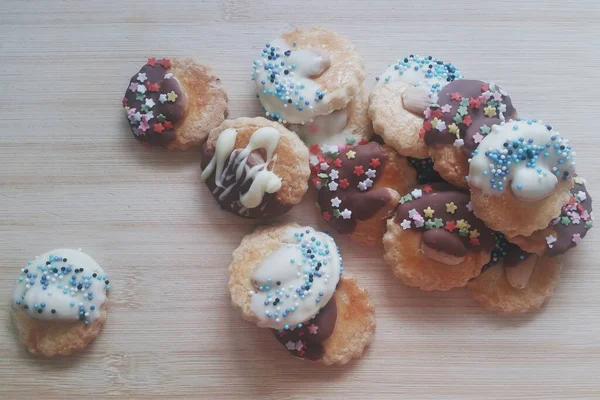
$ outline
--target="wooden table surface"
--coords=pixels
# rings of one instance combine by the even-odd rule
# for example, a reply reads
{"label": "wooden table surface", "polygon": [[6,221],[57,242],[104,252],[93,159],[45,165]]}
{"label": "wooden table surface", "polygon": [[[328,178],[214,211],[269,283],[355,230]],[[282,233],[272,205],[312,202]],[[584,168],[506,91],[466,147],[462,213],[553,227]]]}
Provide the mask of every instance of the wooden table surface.
{"label": "wooden table surface", "polygon": [[[341,367],[326,367],[294,359],[266,332],[246,322],[231,308],[226,284],[231,252],[256,224],[219,211],[200,179],[198,153],[148,150],[132,139],[120,103],[128,81],[149,56],[193,56],[213,66],[229,92],[231,118],[260,115],[250,77],[251,63],[265,43],[291,28],[322,24],[351,38],[365,59],[369,84],[391,62],[409,53],[430,54],[457,64],[468,77],[494,80],[509,92],[521,115],[548,121],[569,138],[578,153],[578,173],[588,179],[591,195],[600,196],[599,162],[600,140],[599,124],[600,4],[595,0],[566,1],[506,0],[494,3],[475,0],[399,2],[392,0],[323,5],[320,1],[285,2],[219,1],[66,1],[1,0],[0,5],[0,299],[0,398],[109,398],[297,399],[312,398],[359,399],[391,398],[422,399],[600,399],[600,232],[592,230],[580,247],[565,257],[562,281],[550,303],[540,313],[514,318],[497,317],[481,309],[463,289],[445,293],[428,293],[405,287],[382,261],[382,249],[358,246],[338,236],[347,272],[358,277],[377,307],[378,326],[375,340],[362,359]],[[47,360],[33,357],[18,342],[9,317],[10,295],[18,271],[30,257],[58,247],[82,248],[102,265],[111,278],[110,313],[103,332],[87,350],[69,358]],[[327,229],[313,207],[314,195],[310,195],[284,219]]]}

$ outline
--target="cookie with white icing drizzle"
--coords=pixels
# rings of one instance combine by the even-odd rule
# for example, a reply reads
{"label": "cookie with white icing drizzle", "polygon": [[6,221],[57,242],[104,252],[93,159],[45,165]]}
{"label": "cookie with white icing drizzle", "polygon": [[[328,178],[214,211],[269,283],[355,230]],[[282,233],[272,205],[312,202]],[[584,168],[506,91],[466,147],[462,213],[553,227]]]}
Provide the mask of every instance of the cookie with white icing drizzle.
{"label": "cookie with white icing drizzle", "polygon": [[494,126],[474,151],[470,163],[469,175],[467,179],[471,191],[475,214],[485,222],[489,227],[510,237],[519,235],[528,236],[535,231],[547,227],[551,220],[559,216],[564,205],[569,201],[575,169],[574,154],[567,140],[550,126],[539,121],[518,119]]}
{"label": "cookie with white icing drizzle", "polygon": [[202,179],[220,206],[227,211],[246,218],[263,219],[271,218],[284,214],[300,201],[307,188],[307,182],[310,173],[308,165],[308,149],[296,135],[280,124],[260,118],[242,118],[226,121],[211,132],[207,141],[202,147],[201,154]]}
{"label": "cookie with white icing drizzle", "polygon": [[22,269],[12,296],[12,317],[18,331],[20,341],[27,346],[32,354],[47,356],[68,355],[75,351],[84,349],[99,333],[106,318],[106,295],[111,286],[104,271],[91,257],[81,251],[66,249],[58,249],[43,254],[31,261]]}
{"label": "cookie with white icing drizzle", "polygon": [[227,114],[227,96],[219,78],[215,76],[211,68],[188,58],[158,59],[152,57],[131,79],[123,99],[123,104],[130,127],[135,138],[146,145],[163,147],[172,150],[183,150],[203,144],[211,130],[222,122]]}
{"label": "cookie with white icing drizzle", "polygon": [[346,364],[350,359],[360,357],[368,344],[372,341],[375,328],[374,308],[370,303],[365,290],[358,287],[354,279],[342,276],[343,269],[341,254],[333,238],[327,234],[294,223],[260,228],[243,239],[241,244],[233,253],[233,260],[229,268],[229,289],[234,308],[240,310],[244,319],[255,323],[260,327],[269,328],[281,344],[294,356],[328,364]]}
{"label": "cookie with white icing drizzle", "polygon": [[310,122],[314,117],[329,114],[336,110],[343,109],[358,92],[365,77],[363,61],[350,41],[335,32],[317,27],[298,29],[284,34],[279,38],[265,45],[258,59],[254,61],[252,79],[256,85],[257,95],[265,111],[265,115],[283,123],[301,124]]}
{"label": "cookie with white icing drizzle", "polygon": [[421,57],[417,55],[412,55],[399,59],[395,63],[390,65],[384,73],[376,78],[377,82],[370,96],[369,111],[369,116],[372,120],[375,133],[381,136],[385,142],[403,156],[423,159],[429,157],[428,150],[423,139],[419,134],[423,124],[424,113],[428,106],[437,101],[437,96],[444,86],[457,79],[461,79],[462,75],[458,68],[451,63],[443,61],[431,56]]}

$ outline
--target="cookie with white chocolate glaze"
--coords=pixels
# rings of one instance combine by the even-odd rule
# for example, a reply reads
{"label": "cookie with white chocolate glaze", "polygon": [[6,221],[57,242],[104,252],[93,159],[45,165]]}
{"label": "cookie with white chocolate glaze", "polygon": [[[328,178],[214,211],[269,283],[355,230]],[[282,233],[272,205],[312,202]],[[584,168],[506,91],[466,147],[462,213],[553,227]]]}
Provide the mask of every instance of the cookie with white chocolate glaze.
{"label": "cookie with white chocolate glaze", "polygon": [[409,186],[416,184],[416,174],[414,169],[410,167],[406,158],[400,156],[390,147],[373,142],[361,145],[342,148],[337,153],[327,153],[326,156],[310,157],[313,168],[313,182],[318,190],[318,203],[322,216],[338,233],[347,234],[361,242],[372,245],[379,244],[385,232],[386,219],[392,214],[400,198],[400,193],[407,193]]}
{"label": "cookie with white chocolate glaze", "polygon": [[227,114],[227,95],[219,79],[213,73],[211,68],[188,58],[174,59],[164,59],[149,58],[147,63],[131,79],[123,100],[123,105],[134,137],[146,145],[159,146],[172,150],[183,150],[203,144],[211,130],[224,120]]}
{"label": "cookie with white chocolate glaze", "polygon": [[260,327],[271,329],[279,342],[294,356],[327,364],[345,364],[353,358],[359,358],[373,339],[375,328],[374,306],[369,301],[366,290],[359,288],[354,278],[341,277],[343,270],[341,255],[332,237],[308,227],[300,227],[295,223],[260,228],[243,239],[240,245],[233,253],[233,260],[229,268],[229,288],[233,306],[242,312],[244,319],[255,323]]}
{"label": "cookie with white chocolate glaze", "polygon": [[31,261],[22,269],[12,296],[12,308],[11,312],[20,340],[32,354],[50,357],[58,355],[65,356],[84,348],[97,337],[106,319],[106,295],[110,288],[109,281],[101,267],[88,255],[79,251],[67,249],[58,249],[43,254]]}
{"label": "cookie with white chocolate glaze", "polygon": [[420,134],[424,139],[434,163],[434,167],[445,180],[457,186],[467,187],[466,177],[469,172],[469,158],[478,145],[489,132],[494,125],[516,118],[516,110],[513,106],[510,97],[498,85],[477,80],[460,79],[449,83],[440,92],[435,103],[430,105],[425,111],[425,120]]}
{"label": "cookie with white chocolate glaze", "polygon": [[235,120],[226,120],[218,127],[212,130],[207,141],[201,148],[201,166],[203,171],[201,177],[218,203],[223,209],[243,217],[255,219],[266,219],[280,216],[288,211],[301,200],[307,189],[310,172],[308,161],[308,150],[302,141],[296,135],[281,124],[260,117],[256,118],[239,118]]}
{"label": "cookie with white chocolate glaze", "polygon": [[470,187],[475,214],[492,229],[504,233],[508,238],[520,235],[529,236],[535,231],[546,228],[550,222],[560,214],[563,206],[569,202],[575,169],[574,154],[567,140],[549,126],[539,121],[518,119],[493,126],[490,132],[481,142],[470,160],[468,183]]}
{"label": "cookie with white chocolate glaze", "polygon": [[372,120],[375,133],[381,136],[385,142],[403,156],[423,159],[429,157],[428,149],[419,133],[423,125],[424,113],[429,105],[436,102],[438,93],[450,82],[462,78],[462,74],[454,65],[431,56],[423,57],[411,55],[398,60],[395,64],[390,65],[382,75],[376,78],[377,82],[370,96],[369,109],[369,116]]}
{"label": "cookie with white chocolate glaze", "polygon": [[317,27],[312,27],[307,29],[298,29],[284,34],[279,38],[265,45],[258,60],[254,61],[252,79],[255,83],[258,97],[265,111],[267,116],[284,123],[300,124],[307,123],[316,116],[325,115],[346,107],[352,98],[358,94],[365,76],[363,61],[351,42],[335,32]]}
{"label": "cookie with white chocolate glaze", "polygon": [[479,276],[469,282],[467,287],[472,297],[486,309],[502,315],[518,315],[539,309],[553,294],[559,282],[561,265],[560,261],[556,258],[541,256],[525,252],[516,245],[507,241],[500,232],[497,236],[497,243],[492,253],[490,262]]}
{"label": "cookie with white chocolate glaze", "polygon": [[574,185],[571,191],[571,196],[567,204],[563,206],[561,214],[556,218],[544,229],[533,232],[531,236],[515,236],[508,239],[525,250],[540,255],[545,255],[552,257],[562,254],[578,245],[582,239],[586,236],[587,232],[593,225],[593,220],[592,199],[585,186],[585,180],[577,176],[573,179]]}
{"label": "cookie with white chocolate glaze", "polygon": [[387,220],[387,231],[383,239],[385,251],[384,257],[396,276],[400,278],[409,286],[415,286],[425,290],[448,290],[466,285],[468,281],[479,274],[483,265],[489,261],[491,251],[495,244],[495,238],[492,231],[485,226],[472,212],[472,207],[468,193],[446,183],[434,183],[417,187],[401,198],[394,218]]}

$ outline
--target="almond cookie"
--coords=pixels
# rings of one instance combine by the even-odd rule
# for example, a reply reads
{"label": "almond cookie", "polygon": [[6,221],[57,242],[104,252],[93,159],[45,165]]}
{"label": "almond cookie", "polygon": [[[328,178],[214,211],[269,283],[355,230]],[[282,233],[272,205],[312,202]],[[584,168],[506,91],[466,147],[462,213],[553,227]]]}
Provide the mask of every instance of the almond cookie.
{"label": "almond cookie", "polygon": [[553,294],[559,281],[561,265],[557,259],[528,253],[520,249],[517,245],[507,242],[503,235],[499,233],[497,245],[492,253],[491,262],[484,267],[484,271],[479,276],[468,283],[467,287],[473,298],[481,304],[485,309],[504,315],[516,315],[539,309]]}
{"label": "almond cookie", "polygon": [[423,138],[418,135],[423,125],[424,112],[431,103],[435,103],[438,94],[446,84],[462,77],[461,73],[453,64],[444,62],[431,56],[423,57],[410,55],[389,66],[382,76],[376,78],[378,82],[370,95],[369,114],[376,134],[381,135],[386,144],[392,147],[403,156],[418,158],[428,158],[429,154]]}
{"label": "almond cookie", "polygon": [[396,207],[401,193],[407,192],[410,186],[416,184],[416,171],[410,167],[406,158],[400,156],[389,147],[373,142],[346,148],[339,152],[316,157],[311,156],[311,164],[313,168],[313,181],[318,191],[318,203],[322,216],[338,233],[348,234],[353,238],[370,245],[380,244],[385,230],[386,220]]}
{"label": "almond cookie", "polygon": [[557,217],[571,196],[570,190],[573,186],[574,166],[574,153],[566,140],[549,125],[545,125],[540,121],[518,119],[502,124],[493,126],[490,133],[480,142],[471,159],[468,180],[471,191],[475,214],[492,229],[503,233],[510,238],[518,235],[529,236],[535,231],[546,228],[552,219]]}
{"label": "almond cookie", "polygon": [[363,61],[356,51],[352,43],[335,32],[317,27],[298,29],[284,34],[279,38],[265,45],[258,60],[254,61],[252,79],[255,83],[258,97],[265,111],[265,115],[283,123],[297,124],[310,122],[314,117],[329,114],[336,110],[343,109],[358,92],[365,77]]}
{"label": "almond cookie", "polygon": [[162,59],[150,58],[137,74],[132,77],[124,98],[123,103],[134,137],[146,145],[159,146],[172,150],[183,150],[203,144],[211,130],[220,124],[227,116],[227,95],[219,79],[213,73],[211,68],[188,58],[176,59]]}
{"label": "almond cookie", "polygon": [[593,223],[592,198],[585,188],[585,180],[577,176],[573,178],[574,186],[571,190],[571,196],[567,204],[563,207],[560,215],[551,222],[547,228],[535,232],[530,236],[519,236],[511,237],[510,241],[516,244],[524,250],[530,252],[540,255],[546,255],[552,257],[562,254],[576,246],[586,235],[588,230],[592,227]]}
{"label": "almond cookie", "polygon": [[307,189],[310,172],[308,161],[308,150],[302,141],[293,133],[280,124],[260,117],[256,118],[242,118],[224,121],[220,126],[212,130],[206,143],[202,146],[201,153],[202,179],[222,208],[239,216],[255,219],[269,219],[284,214],[300,201]]}
{"label": "almond cookie", "polygon": [[466,285],[469,280],[479,274],[483,265],[489,261],[491,251],[495,244],[495,238],[492,231],[485,226],[473,213],[468,193],[446,183],[435,183],[417,187],[401,198],[395,217],[387,221],[387,231],[383,239],[385,251],[384,257],[396,276],[402,279],[407,285],[419,287],[423,290],[448,290]]}
{"label": "almond cookie", "polygon": [[494,125],[516,118],[516,110],[513,106],[510,98],[503,90],[493,83],[489,83],[477,80],[468,80],[463,79],[453,81],[444,87],[437,97],[437,101],[429,106],[425,111],[425,120],[420,135],[424,138],[425,142],[434,161],[434,167],[445,180],[457,186],[467,187],[466,177],[469,172],[469,159],[478,145],[489,132]]}
{"label": "almond cookie", "polygon": [[258,228],[254,233],[245,237],[240,245],[233,253],[233,261],[229,268],[229,288],[234,308],[242,312],[243,318],[271,330],[277,339],[293,356],[321,362],[327,365],[344,364],[354,358],[360,357],[373,338],[375,329],[374,307],[369,301],[366,291],[358,287],[354,279],[341,277],[343,270],[341,255],[332,237],[309,227],[300,227],[296,223]]}
{"label": "almond cookie", "polygon": [[58,249],[43,254],[31,261],[22,269],[12,296],[12,317],[17,329],[20,341],[34,354],[49,357],[59,355],[65,356],[84,348],[97,337],[106,319],[106,295],[110,288],[109,281],[101,267],[88,255],[79,251],[67,249]]}

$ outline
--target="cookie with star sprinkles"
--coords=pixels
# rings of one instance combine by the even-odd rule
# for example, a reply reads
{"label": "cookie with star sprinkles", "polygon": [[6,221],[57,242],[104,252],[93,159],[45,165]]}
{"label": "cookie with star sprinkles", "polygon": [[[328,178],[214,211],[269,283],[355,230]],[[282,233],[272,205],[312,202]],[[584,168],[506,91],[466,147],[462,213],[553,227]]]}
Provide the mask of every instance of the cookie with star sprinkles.
{"label": "cookie with star sprinkles", "polygon": [[491,251],[495,244],[495,238],[492,231],[473,214],[469,193],[443,182],[418,186],[401,198],[395,216],[387,221],[387,231],[383,239],[385,252],[384,257],[396,276],[400,278],[409,286],[415,286],[425,290],[448,290],[466,285],[469,280],[480,274],[483,265],[489,261]]}
{"label": "cookie with star sprinkles", "polygon": [[336,110],[344,109],[359,92],[365,76],[363,61],[351,42],[335,32],[317,27],[313,27],[306,29],[298,29],[284,34],[279,38],[265,45],[260,54],[260,58],[254,61],[252,79],[256,86],[257,96],[265,110],[266,116],[283,123],[299,124],[308,122],[315,117],[329,114]]}
{"label": "cookie with star sprinkles", "polygon": [[239,118],[235,120],[227,120],[211,131],[208,139],[201,149],[202,179],[220,206],[227,211],[246,218],[259,219],[267,219],[282,215],[288,211],[301,200],[308,187],[308,180],[310,175],[308,149],[297,135],[287,129],[281,124],[259,117],[257,118]]}
{"label": "cookie with star sprinkles", "polygon": [[566,139],[550,126],[539,121],[519,119],[493,126],[490,133],[480,142],[471,159],[468,178],[475,214],[492,229],[504,233],[507,237],[522,236],[529,236],[535,231],[546,228],[553,219],[559,216],[563,207],[569,202],[575,169],[574,152]]}
{"label": "cookie with star sprinkles", "polygon": [[467,187],[466,177],[469,172],[469,158],[478,145],[491,130],[493,126],[511,119],[516,118],[516,111],[508,94],[495,84],[481,81],[460,79],[449,83],[440,92],[437,97],[437,101],[429,106],[425,111],[425,120],[420,134],[423,138],[434,161],[434,167],[445,180],[457,186]]}
{"label": "cookie with star sprinkles", "polygon": [[567,204],[563,206],[561,214],[556,218],[544,229],[535,232],[530,236],[519,236],[511,237],[510,241],[516,244],[525,250],[540,255],[546,255],[552,257],[562,254],[578,245],[582,239],[586,236],[587,232],[593,225],[592,199],[585,186],[585,180],[577,176],[573,178],[574,185],[571,191],[571,196]]}
{"label": "cookie with star sprinkles", "polygon": [[333,238],[327,234],[294,224],[283,224],[275,226],[262,227],[244,238],[239,246],[233,253],[233,260],[229,268],[229,289],[234,309],[241,311],[243,318],[261,327],[270,329],[277,340],[295,357],[321,362],[327,365],[344,364],[354,358],[360,357],[373,339],[376,324],[373,306],[369,300],[367,291],[359,287],[354,278],[342,277],[343,267],[340,252]]}
{"label": "cookie with star sprinkles", "polygon": [[173,150],[183,150],[203,144],[211,130],[220,124],[227,115],[228,108],[227,104],[228,98],[219,78],[214,75],[212,69],[189,58],[163,59],[150,58],[146,64],[131,79],[123,100],[123,105],[134,137],[146,145],[158,146]]}
{"label": "cookie with star sprinkles", "polygon": [[454,65],[431,56],[421,57],[417,55],[411,55],[398,60],[389,66],[382,75],[376,78],[377,82],[370,96],[369,113],[376,134],[381,135],[386,144],[392,147],[403,156],[423,159],[429,157],[429,153],[424,141],[419,134],[423,125],[424,113],[429,105],[436,102],[438,93],[450,82],[462,78],[462,74]]}
{"label": "cookie with star sprinkles", "polygon": [[19,339],[29,350],[32,354],[50,357],[59,355],[66,356],[83,349],[98,336],[106,318],[106,307],[107,293],[110,288],[109,281],[102,268],[89,256],[81,251],[66,249],[58,249],[43,254],[28,263],[20,272],[12,297],[11,315],[18,332]]}
{"label": "cookie with star sprinkles", "polygon": [[312,166],[313,182],[318,191],[317,201],[322,216],[338,233],[347,234],[361,242],[372,245],[380,244],[385,230],[386,220],[396,207],[400,198],[400,194],[407,192],[410,186],[416,184],[416,171],[409,164],[406,158],[400,156],[390,147],[373,142],[361,145],[336,148],[323,155],[311,155],[310,161]]}
{"label": "cookie with star sprinkles", "polygon": [[503,315],[518,315],[539,309],[554,293],[560,278],[561,263],[558,259],[546,256],[540,256],[525,252],[516,245],[507,241],[503,234],[497,234],[497,243],[492,253],[490,263],[485,266],[482,274],[470,281],[467,286],[471,296],[487,310]]}

